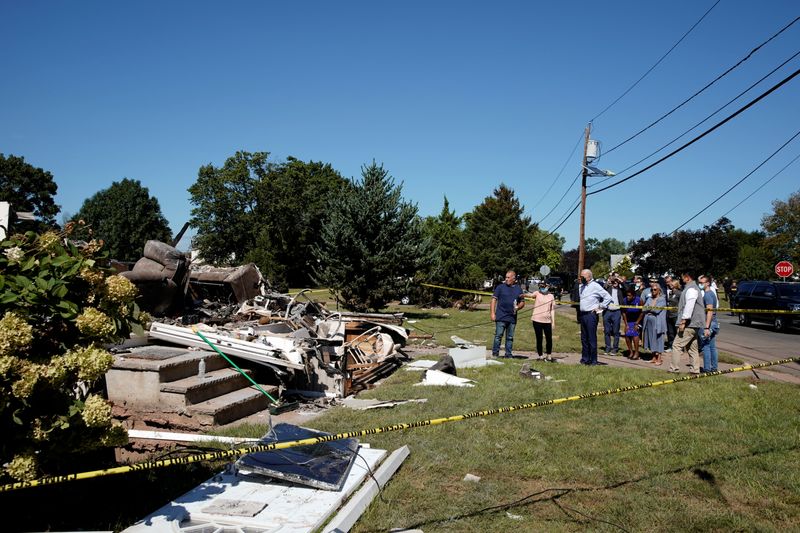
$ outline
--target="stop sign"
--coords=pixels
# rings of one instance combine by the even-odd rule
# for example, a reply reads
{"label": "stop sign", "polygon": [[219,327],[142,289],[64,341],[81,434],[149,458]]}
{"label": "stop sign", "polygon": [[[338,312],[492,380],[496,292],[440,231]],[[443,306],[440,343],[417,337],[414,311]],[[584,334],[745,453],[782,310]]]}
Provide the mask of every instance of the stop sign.
{"label": "stop sign", "polygon": [[781,261],[776,264],[775,268],[775,272],[778,276],[783,277],[788,277],[792,275],[794,271],[792,263],[788,261]]}

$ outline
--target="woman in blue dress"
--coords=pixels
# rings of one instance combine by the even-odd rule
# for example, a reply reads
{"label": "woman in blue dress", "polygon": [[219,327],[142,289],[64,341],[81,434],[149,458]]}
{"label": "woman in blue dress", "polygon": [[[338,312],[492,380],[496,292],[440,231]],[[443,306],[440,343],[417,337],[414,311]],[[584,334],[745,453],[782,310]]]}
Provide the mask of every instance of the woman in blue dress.
{"label": "woman in blue dress", "polygon": [[[649,350],[653,356],[650,362],[656,365],[662,365],[661,355],[664,350],[664,345],[667,329],[666,311],[664,308],[667,304],[666,299],[663,294],[660,286],[654,285],[644,304],[644,308],[642,314],[637,321],[644,321],[642,332],[644,349]],[[659,307],[662,309],[654,309]]]}
{"label": "woman in blue dress", "polygon": [[[638,320],[641,315],[641,309],[635,308],[624,308],[625,324],[625,340],[628,350],[627,358],[635,360],[639,358],[639,343]],[[629,287],[626,291],[626,295],[623,301],[623,305],[634,306],[640,306],[641,302],[640,297],[636,295],[633,287]]]}

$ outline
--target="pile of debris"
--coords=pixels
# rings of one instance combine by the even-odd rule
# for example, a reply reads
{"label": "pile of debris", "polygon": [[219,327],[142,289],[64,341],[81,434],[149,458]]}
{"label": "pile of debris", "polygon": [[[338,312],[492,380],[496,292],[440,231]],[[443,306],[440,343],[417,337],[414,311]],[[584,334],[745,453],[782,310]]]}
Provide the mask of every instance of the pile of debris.
{"label": "pile of debris", "polygon": [[270,370],[279,380],[284,389],[323,392],[330,397],[342,398],[367,388],[393,372],[407,357],[402,350],[408,339],[408,331],[403,326],[403,314],[329,312],[323,304],[308,298],[308,289],[293,295],[273,291],[254,264],[225,268],[192,264],[186,256],[165,243],[148,240],[142,257],[131,270],[122,273],[140,288],[139,306],[159,316],[150,327],[148,338],[177,345],[218,351],[228,356],[248,361]]}

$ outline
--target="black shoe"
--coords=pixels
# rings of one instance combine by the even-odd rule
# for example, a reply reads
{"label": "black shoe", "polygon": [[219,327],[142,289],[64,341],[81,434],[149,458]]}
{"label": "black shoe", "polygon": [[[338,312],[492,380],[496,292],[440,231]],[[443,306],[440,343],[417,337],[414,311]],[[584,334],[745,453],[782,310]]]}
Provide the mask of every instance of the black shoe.
{"label": "black shoe", "polygon": [[593,362],[588,364],[591,366],[607,366],[607,363],[603,362]]}

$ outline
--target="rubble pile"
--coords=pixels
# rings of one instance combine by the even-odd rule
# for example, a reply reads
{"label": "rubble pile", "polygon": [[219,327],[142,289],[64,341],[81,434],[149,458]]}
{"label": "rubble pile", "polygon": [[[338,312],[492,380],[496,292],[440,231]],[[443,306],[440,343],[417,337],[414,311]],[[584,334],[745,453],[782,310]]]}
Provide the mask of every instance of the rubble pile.
{"label": "rubble pile", "polygon": [[225,355],[249,361],[271,370],[284,387],[304,391],[324,392],[327,396],[342,398],[366,388],[395,370],[407,356],[401,351],[408,338],[408,331],[402,327],[403,314],[357,313],[333,312],[308,297],[308,289],[292,295],[274,291],[254,263],[233,267],[219,267],[195,263],[170,245],[153,240],[146,242],[143,257],[128,271],[121,273],[137,285],[141,294],[136,301],[142,309],[152,312],[157,317],[150,327],[149,338],[178,345],[204,349],[212,349],[197,331]]}

